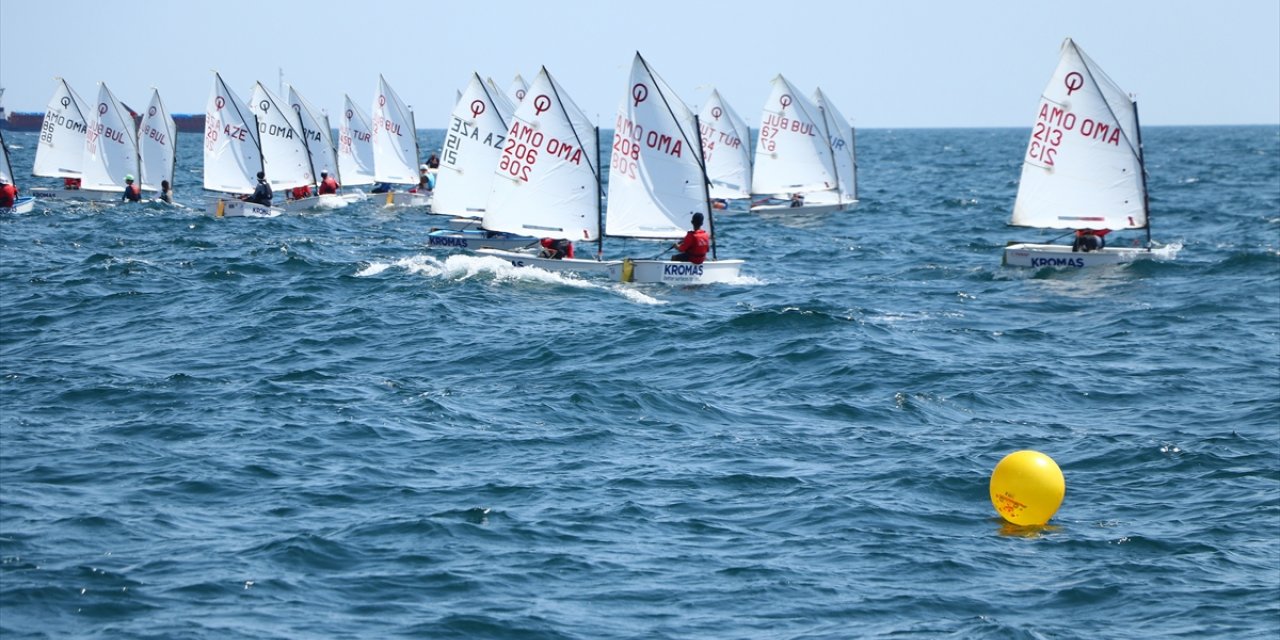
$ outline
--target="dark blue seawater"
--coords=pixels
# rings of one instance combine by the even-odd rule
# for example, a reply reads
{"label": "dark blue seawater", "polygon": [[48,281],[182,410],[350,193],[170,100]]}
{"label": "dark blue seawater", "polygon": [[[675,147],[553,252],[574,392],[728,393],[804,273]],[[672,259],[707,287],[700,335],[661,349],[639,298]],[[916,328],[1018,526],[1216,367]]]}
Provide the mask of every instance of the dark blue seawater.
{"label": "dark blue seawater", "polygon": [[[513,269],[495,260],[425,250],[429,216],[374,205],[266,219],[215,219],[191,209],[55,205],[0,219],[0,632],[9,638],[1270,638],[1280,633],[1280,127],[1147,128],[1153,234],[1167,259],[1092,270],[1002,268],[1003,244],[1055,235],[1007,227],[1027,130],[866,130],[858,136],[862,202],[850,213],[802,218],[725,214],[716,218],[720,256],[748,258],[743,283],[697,288],[622,285]],[[992,468],[1017,449],[1037,449],[1056,459],[1067,479],[1067,499],[1049,527],[1031,531],[1001,524],[987,496]],[[182,134],[177,199],[195,206],[200,198],[199,136]],[[29,174],[36,134],[8,134],[18,175]],[[608,242],[608,255],[657,253],[653,245]],[[424,148],[438,148],[441,132],[424,132]],[[1127,244],[1142,234],[1115,233],[1108,240]]]}

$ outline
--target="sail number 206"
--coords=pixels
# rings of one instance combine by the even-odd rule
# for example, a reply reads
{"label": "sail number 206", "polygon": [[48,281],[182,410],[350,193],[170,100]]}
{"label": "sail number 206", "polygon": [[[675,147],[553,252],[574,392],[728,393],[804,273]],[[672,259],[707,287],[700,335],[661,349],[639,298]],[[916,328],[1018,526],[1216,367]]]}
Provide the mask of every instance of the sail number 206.
{"label": "sail number 206", "polygon": [[524,182],[528,182],[530,169],[537,159],[537,149],[509,137],[499,164],[499,169]]}
{"label": "sail number 206", "polygon": [[1028,152],[1028,156],[1032,159],[1041,162],[1047,166],[1053,166],[1056,154],[1063,138],[1063,130],[1052,127],[1043,122],[1036,122]]}

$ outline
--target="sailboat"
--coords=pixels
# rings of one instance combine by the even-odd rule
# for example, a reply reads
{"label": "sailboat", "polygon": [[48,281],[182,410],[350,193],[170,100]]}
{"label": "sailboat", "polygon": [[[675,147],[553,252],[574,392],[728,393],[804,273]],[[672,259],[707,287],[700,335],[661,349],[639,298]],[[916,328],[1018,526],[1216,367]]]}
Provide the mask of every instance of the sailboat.
{"label": "sailboat", "polygon": [[610,278],[627,282],[682,284],[699,284],[732,281],[738,277],[744,260],[716,260],[714,216],[710,206],[707,178],[697,118],[637,52],[633,61],[627,95],[620,107],[617,117],[612,151],[605,234],[609,236],[670,240],[683,238],[689,229],[691,214],[702,213],[711,237],[711,259],[699,264],[655,259],[627,259],[609,267]]}
{"label": "sailboat", "polygon": [[317,182],[317,174],[312,165],[311,155],[307,148],[298,114],[288,107],[261,83],[257,82],[253,88],[249,104],[250,110],[257,119],[260,146],[266,178],[274,193],[286,197],[280,208],[289,212],[310,208],[315,202],[307,202],[308,198],[290,201],[288,197],[290,190],[299,187],[314,187]]}
{"label": "sailboat", "polygon": [[516,74],[513,80],[508,87],[507,92],[507,97],[513,105],[518,105],[522,103],[528,91],[528,85],[520,74]]}
{"label": "sailboat", "polygon": [[100,194],[109,194],[110,199],[121,200],[126,188],[126,179],[141,173],[136,124],[132,114],[123,107],[104,83],[99,83],[97,108],[90,111],[87,123],[83,161],[81,194],[93,194],[93,199],[108,199]]}
{"label": "sailboat", "polygon": [[167,182],[173,188],[176,158],[176,129],[174,121],[165,107],[157,90],[153,88],[149,105],[138,130],[138,150],[140,158],[140,186],[143,191],[162,192],[162,183]]}
{"label": "sailboat", "polygon": [[281,214],[282,210],[269,206],[245,201],[233,196],[252,194],[257,184],[256,174],[264,169],[257,118],[226,84],[216,71],[214,83],[206,109],[204,148],[204,189],[225,194],[208,205],[208,210],[217,217],[248,216],[269,217]]}
{"label": "sailboat", "polygon": [[[2,133],[0,133],[0,161],[0,183],[13,184],[16,188],[16,182],[7,147],[4,141]],[[32,196],[16,197],[12,207],[0,208],[0,213],[27,213],[33,210],[36,198]]]}
{"label": "sailboat", "polygon": [[857,187],[856,152],[853,128],[819,86],[815,91],[813,100],[823,117],[823,133],[827,138],[836,167],[838,187],[838,198],[841,202],[854,203],[858,202]]}
{"label": "sailboat", "polygon": [[1100,230],[1146,229],[1146,247],[1113,248],[1076,252],[1068,245],[1013,243],[1005,248],[1003,262],[1008,265],[1037,267],[1050,266],[1081,267],[1124,262],[1152,257],[1146,179],[1136,101],[1124,92],[1068,37],[1062,45],[1058,65],[1041,98],[1025,156],[1010,225],[1054,229]]}
{"label": "sailboat", "polygon": [[841,184],[841,173],[831,139],[832,128],[838,133],[848,126],[847,122],[829,126],[822,110],[780,74],[772,80],[772,91],[764,106],[754,159],[752,190],[753,194],[752,212],[786,210],[796,213],[823,213],[844,210],[854,201],[848,194],[853,186]]}
{"label": "sailboat", "polygon": [[699,114],[700,131],[707,175],[710,182],[709,194],[712,199],[749,199],[752,180],[750,140],[750,131],[745,122],[723,99],[717,90],[713,89],[710,98]]}
{"label": "sailboat", "polygon": [[[466,218],[471,226],[481,224],[496,175],[494,170],[502,157],[514,108],[503,95],[494,93],[478,74],[473,73],[471,80],[453,110],[441,153],[439,175],[432,197],[432,213]],[[516,249],[536,244],[538,237],[471,228],[455,230],[434,230],[428,234],[428,247],[472,249],[482,247],[501,249]]]}
{"label": "sailboat", "polygon": [[343,186],[351,187],[375,184],[374,161],[372,142],[372,130],[369,120],[348,96],[344,94],[344,110],[339,129],[339,142],[337,151],[338,170]]}
{"label": "sailboat", "polygon": [[59,188],[55,189],[33,188],[31,194],[37,198],[49,200],[79,200],[96,199],[115,200],[119,195],[104,192],[80,194],[79,182],[82,178],[88,120],[86,115],[89,111],[85,103],[63,78],[56,78],[57,85],[46,108],[31,174],[37,177],[61,178],[76,182],[77,188]]}
{"label": "sailboat", "polygon": [[[286,84],[285,89],[289,105],[284,109],[290,126],[296,126],[309,159],[313,185],[317,191],[323,175],[327,173],[340,183],[337,158],[327,117],[323,115],[317,116],[315,110],[293,86]],[[356,192],[351,194],[341,195],[337,194],[311,195],[305,198],[286,200],[282,206],[285,210],[292,211],[315,208],[343,208],[350,201],[365,199],[364,193]],[[271,164],[268,158],[268,176],[271,172]]]}
{"label": "sailboat", "polygon": [[599,131],[543,66],[512,117],[501,156],[493,171],[495,177],[483,219],[485,229],[552,239],[597,243],[597,259],[568,258],[552,259],[534,253],[481,249],[477,253],[503,258],[518,266],[532,266],[551,271],[606,273],[612,263],[599,260],[602,210]]}
{"label": "sailboat", "polygon": [[[381,74],[378,89],[372,108],[372,143],[376,181],[392,185],[417,185],[421,182],[418,170],[419,151],[413,114],[400,99]],[[408,191],[386,191],[386,206],[423,206],[429,204],[428,194]]]}

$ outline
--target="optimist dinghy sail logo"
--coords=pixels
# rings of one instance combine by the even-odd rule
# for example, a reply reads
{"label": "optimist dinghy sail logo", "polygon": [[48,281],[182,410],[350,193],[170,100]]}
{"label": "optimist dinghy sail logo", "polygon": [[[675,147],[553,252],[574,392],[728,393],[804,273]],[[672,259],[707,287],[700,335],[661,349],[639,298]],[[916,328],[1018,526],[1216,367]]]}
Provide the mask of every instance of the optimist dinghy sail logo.
{"label": "optimist dinghy sail logo", "polygon": [[646,85],[642,83],[638,83],[632,87],[632,95],[634,102],[633,106],[638,106],[639,104],[647,99],[649,91]]}
{"label": "optimist dinghy sail logo", "polygon": [[1080,89],[1084,86],[1084,80],[1082,75],[1078,72],[1072,71],[1065,76],[1064,80],[1064,84],[1067,90],[1067,95],[1069,96],[1076,91]]}
{"label": "optimist dinghy sail logo", "polygon": [[534,100],[535,116],[539,116],[542,113],[549,110],[551,106],[551,100],[546,94],[539,94]]}
{"label": "optimist dinghy sail logo", "polygon": [[61,98],[60,103],[64,108],[69,106],[70,104],[70,98],[66,96],[65,96]]}
{"label": "optimist dinghy sail logo", "polygon": [[485,103],[481,100],[477,99],[472,101],[470,105],[470,109],[474,119],[485,112],[486,108]]}
{"label": "optimist dinghy sail logo", "polygon": [[221,95],[215,99],[215,106],[217,110],[222,110],[225,105],[225,100]]}
{"label": "optimist dinghy sail logo", "polygon": [[781,106],[784,110],[791,105],[793,101],[792,97],[788,94],[784,94],[779,97],[779,102]]}
{"label": "optimist dinghy sail logo", "polygon": [[720,107],[714,107],[711,112],[711,114],[715,120],[719,120],[723,112]]}
{"label": "optimist dinghy sail logo", "polygon": [[152,106],[154,107],[150,107],[148,111],[148,115],[153,117],[156,115],[157,111],[156,107]]}
{"label": "optimist dinghy sail logo", "polygon": [[350,121],[353,117],[353,110],[349,109],[345,111],[345,118]]}
{"label": "optimist dinghy sail logo", "polygon": [[100,103],[98,108],[98,112],[100,116],[106,114],[108,107],[105,103]]}
{"label": "optimist dinghy sail logo", "polygon": [[386,99],[384,95],[379,95],[378,100],[378,104],[380,107],[384,107],[386,103]]}
{"label": "optimist dinghy sail logo", "polygon": [[266,112],[269,110],[270,105],[269,101],[264,99],[260,103],[260,107],[261,111]]}
{"label": "optimist dinghy sail logo", "polygon": [[517,90],[516,94],[517,100],[522,101],[526,95],[526,91],[523,89],[519,89],[521,90]]}

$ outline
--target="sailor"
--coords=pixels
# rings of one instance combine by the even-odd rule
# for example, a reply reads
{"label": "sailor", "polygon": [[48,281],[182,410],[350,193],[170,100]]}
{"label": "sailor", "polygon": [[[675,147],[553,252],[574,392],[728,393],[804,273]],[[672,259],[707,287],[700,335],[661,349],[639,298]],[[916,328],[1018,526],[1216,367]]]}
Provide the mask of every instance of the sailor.
{"label": "sailor", "polygon": [[126,184],[122,197],[122,201],[135,202],[139,202],[141,199],[141,192],[139,187],[134,184],[134,177],[131,175],[126,175],[124,179]]}
{"label": "sailor", "polygon": [[15,185],[3,179],[0,179],[0,208],[8,208],[13,207],[18,195],[18,191]]}
{"label": "sailor", "polygon": [[689,231],[681,242],[673,247],[680,252],[671,257],[673,261],[688,262],[695,264],[702,264],[710,247],[710,240],[707,232],[701,229],[704,218],[703,213],[694,213],[690,220],[693,229]]}
{"label": "sailor", "polygon": [[64,178],[64,189],[69,190],[80,190],[82,182],[81,178],[75,177],[70,177],[68,178]]}
{"label": "sailor", "polygon": [[540,252],[540,257],[559,260],[566,258],[574,259],[574,251],[572,242],[566,239],[559,239],[547,237],[540,240],[542,248]]}
{"label": "sailor", "polygon": [[336,194],[340,186],[336,180],[336,179],[329,175],[327,171],[321,171],[321,181],[318,190],[318,195]]}
{"label": "sailor", "polygon": [[1075,238],[1072,247],[1072,252],[1090,252],[1102,249],[1105,245],[1103,237],[1109,230],[1096,231],[1092,229],[1082,229],[1075,232]]}
{"label": "sailor", "polygon": [[289,194],[289,197],[294,200],[299,200],[311,197],[311,188],[307,185],[301,185],[292,189]]}
{"label": "sailor", "polygon": [[265,178],[265,174],[262,170],[257,173],[258,183],[252,195],[245,198],[245,201],[271,207],[273,196],[272,190]]}
{"label": "sailor", "polygon": [[803,206],[804,202],[804,196],[800,193],[794,193],[791,195],[789,207],[793,208],[797,208]]}
{"label": "sailor", "polygon": [[173,193],[171,183],[167,180],[162,180],[159,198],[164,202],[172,204],[173,202]]}

